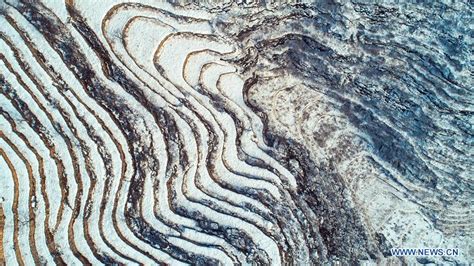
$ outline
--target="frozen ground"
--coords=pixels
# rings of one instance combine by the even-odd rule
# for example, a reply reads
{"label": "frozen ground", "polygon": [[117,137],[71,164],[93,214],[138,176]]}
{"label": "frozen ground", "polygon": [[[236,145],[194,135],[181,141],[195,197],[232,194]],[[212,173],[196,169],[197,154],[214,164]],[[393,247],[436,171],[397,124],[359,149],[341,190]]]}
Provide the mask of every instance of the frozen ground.
{"label": "frozen ground", "polygon": [[[319,265],[324,263],[413,264],[474,264],[473,190],[474,164],[474,98],[472,65],[473,27],[473,6],[469,3],[445,1],[425,4],[330,1],[293,4],[233,1],[134,1],[50,0],[34,1],[0,0],[0,261],[10,264],[196,264]],[[391,248],[459,248],[459,256],[391,256]]]}

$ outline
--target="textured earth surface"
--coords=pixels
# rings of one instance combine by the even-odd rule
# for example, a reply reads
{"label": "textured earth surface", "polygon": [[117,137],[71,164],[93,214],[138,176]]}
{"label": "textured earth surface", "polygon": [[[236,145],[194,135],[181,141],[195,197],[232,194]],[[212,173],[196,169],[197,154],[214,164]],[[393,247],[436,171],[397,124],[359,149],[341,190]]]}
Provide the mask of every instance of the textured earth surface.
{"label": "textured earth surface", "polygon": [[[137,1],[48,0],[34,1],[0,0],[0,261],[8,265],[63,264],[277,265],[370,264],[465,264],[474,263],[474,75],[473,70],[474,6],[468,1],[442,1],[422,4],[358,1],[326,1],[296,4],[258,1]],[[391,248],[460,248],[459,256],[391,256]]]}

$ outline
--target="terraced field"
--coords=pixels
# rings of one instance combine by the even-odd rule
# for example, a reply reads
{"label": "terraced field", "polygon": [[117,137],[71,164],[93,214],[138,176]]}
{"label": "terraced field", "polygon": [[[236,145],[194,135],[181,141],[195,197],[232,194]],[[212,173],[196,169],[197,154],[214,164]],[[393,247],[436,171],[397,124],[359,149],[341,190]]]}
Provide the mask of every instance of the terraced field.
{"label": "terraced field", "polygon": [[[472,39],[465,21],[472,20],[472,5],[459,3],[451,6],[336,4],[291,4],[211,2],[189,3],[150,1],[23,1],[7,0],[0,3],[0,238],[0,259],[8,265],[59,264],[165,264],[222,265],[243,264],[270,265],[318,265],[324,263],[411,263],[416,262],[469,263],[474,256],[473,226],[473,130],[474,94],[470,63]],[[460,257],[391,257],[389,249],[395,247],[426,247],[461,248]],[[455,22],[451,33],[439,26],[446,20]],[[444,18],[435,20],[441,9]]]}

